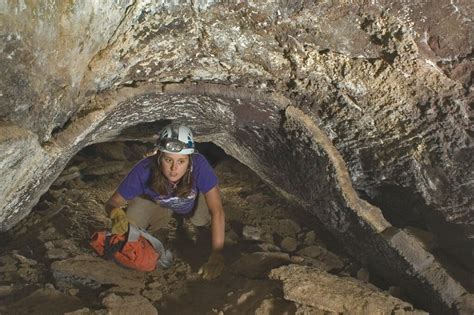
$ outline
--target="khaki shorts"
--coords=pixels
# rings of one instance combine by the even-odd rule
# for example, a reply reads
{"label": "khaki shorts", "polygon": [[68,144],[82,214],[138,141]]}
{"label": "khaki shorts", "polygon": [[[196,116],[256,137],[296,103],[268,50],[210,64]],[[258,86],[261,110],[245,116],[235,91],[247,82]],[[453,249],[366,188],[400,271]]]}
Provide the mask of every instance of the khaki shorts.
{"label": "khaki shorts", "polygon": [[[162,228],[166,228],[173,214],[173,210],[162,207],[159,203],[151,201],[142,197],[137,197],[130,201],[127,210],[127,217],[139,227],[145,229],[151,233],[155,232]],[[195,226],[205,226],[210,224],[211,217],[203,194],[199,194],[196,204],[191,214],[182,215],[187,219]]]}

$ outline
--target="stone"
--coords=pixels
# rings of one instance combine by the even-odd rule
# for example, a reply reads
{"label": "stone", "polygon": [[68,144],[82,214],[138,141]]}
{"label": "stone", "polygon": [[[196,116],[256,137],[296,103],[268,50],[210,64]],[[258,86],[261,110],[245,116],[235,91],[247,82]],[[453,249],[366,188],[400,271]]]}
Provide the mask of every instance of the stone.
{"label": "stone", "polygon": [[11,304],[5,305],[7,308],[9,313],[14,314],[62,314],[79,309],[84,307],[83,303],[76,297],[71,296],[54,289],[38,289],[27,296],[17,300]]}
{"label": "stone", "polygon": [[325,271],[341,271],[344,267],[344,263],[341,259],[340,257],[329,251],[326,251],[323,255],[318,257],[317,259],[323,263],[326,267]]}
{"label": "stone", "polygon": [[304,262],[305,260],[305,258],[300,256],[294,255],[292,256],[291,257],[291,262],[296,264],[300,264]]}
{"label": "stone", "polygon": [[111,262],[101,258],[85,255],[81,255],[69,259],[56,261],[51,264],[51,269],[54,277],[60,287],[70,288],[77,284],[88,286],[92,288],[96,288],[102,285],[113,285],[126,288],[144,288],[144,273],[137,271],[124,269]]}
{"label": "stone", "polygon": [[301,227],[294,221],[290,219],[280,219],[275,227],[275,228],[274,232],[278,234],[283,237],[296,237],[297,233],[301,232]]}
{"label": "stone", "polygon": [[294,310],[291,304],[285,301],[280,298],[280,299],[274,297],[270,297],[262,300],[259,306],[255,310],[254,315],[269,315],[276,314],[287,315],[294,314]]}
{"label": "stone", "polygon": [[297,240],[291,237],[286,237],[281,241],[280,245],[283,250],[283,251],[287,252],[291,252],[290,253],[296,250],[298,245]]}
{"label": "stone", "polygon": [[420,241],[425,250],[430,251],[432,251],[437,245],[433,234],[425,230],[419,229],[415,227],[408,226],[404,228],[405,232]]}
{"label": "stone", "polygon": [[158,289],[147,289],[149,290],[145,290],[140,294],[152,302],[156,302],[162,299],[163,295],[162,291]]}
{"label": "stone", "polygon": [[9,295],[14,291],[13,286],[14,285],[1,285],[0,288],[0,297],[5,297]]}
{"label": "stone", "polygon": [[61,248],[51,248],[46,251],[46,257],[49,259],[53,260],[64,259],[68,257],[69,257],[69,253],[65,250]]}
{"label": "stone", "polygon": [[75,296],[79,293],[79,289],[74,288],[70,288],[68,291],[68,292],[71,296]]}
{"label": "stone", "polygon": [[290,258],[288,254],[282,253],[256,252],[249,254],[245,254],[239,259],[232,264],[230,270],[234,273],[250,278],[265,278],[270,270],[278,266],[290,263]]}
{"label": "stone", "polygon": [[37,265],[37,261],[33,259],[28,258],[22,255],[15,253],[13,255],[20,263],[32,266]]}
{"label": "stone", "polygon": [[267,243],[273,244],[275,243],[273,235],[270,233],[263,233],[262,238],[261,236],[261,241]]}
{"label": "stone", "polygon": [[454,304],[455,308],[460,315],[466,315],[473,314],[474,312],[474,294],[470,293],[469,293],[462,295]]}
{"label": "stone", "polygon": [[259,241],[261,238],[262,232],[260,228],[252,226],[248,226],[248,225],[243,227],[242,235],[244,239],[244,240],[255,241]]}
{"label": "stone", "polygon": [[324,248],[319,246],[313,245],[314,246],[310,246],[303,248],[297,252],[298,255],[313,258],[317,258],[321,255],[327,252],[328,251]]}
{"label": "stone", "polygon": [[80,251],[74,241],[75,240],[69,239],[61,239],[59,240],[54,240],[53,243],[55,247],[63,249],[67,252],[73,254],[78,254],[81,252]]}
{"label": "stone", "polygon": [[128,296],[119,296],[113,293],[111,293],[102,299],[102,303],[107,309],[111,314],[123,315],[132,314],[154,315],[158,315],[158,311],[156,309],[148,300],[143,297],[138,295]]}
{"label": "stone", "polygon": [[314,231],[310,231],[305,234],[304,243],[306,245],[314,245],[314,244],[316,240],[316,233]]}
{"label": "stone", "polygon": [[[40,232],[38,239],[42,241],[43,242],[47,242],[58,238],[58,234],[55,228],[53,227],[51,227],[47,229]],[[52,243],[51,244],[52,246]]]}
{"label": "stone", "polygon": [[13,272],[17,270],[19,268],[16,266],[17,262],[14,258],[8,255],[6,255],[1,257],[0,258],[1,263],[0,268],[0,273],[4,273]]}
{"label": "stone", "polygon": [[341,278],[327,273],[314,268],[294,265],[290,265],[273,269],[270,274],[270,279],[281,280],[283,284],[284,298],[295,302],[296,303],[312,307],[325,312],[344,313],[350,309],[351,314],[387,314],[396,313],[397,310],[403,311],[407,314],[428,314],[425,312],[414,309],[412,305],[382,292],[373,290],[362,282],[351,278]]}
{"label": "stone", "polygon": [[282,250],[279,247],[271,243],[261,243],[257,245],[262,251],[267,252],[279,252]]}
{"label": "stone", "polygon": [[38,282],[39,276],[39,272],[35,269],[34,269],[27,265],[23,265],[25,266],[20,267],[17,271],[18,276],[22,278],[25,281],[29,283],[34,283]]}

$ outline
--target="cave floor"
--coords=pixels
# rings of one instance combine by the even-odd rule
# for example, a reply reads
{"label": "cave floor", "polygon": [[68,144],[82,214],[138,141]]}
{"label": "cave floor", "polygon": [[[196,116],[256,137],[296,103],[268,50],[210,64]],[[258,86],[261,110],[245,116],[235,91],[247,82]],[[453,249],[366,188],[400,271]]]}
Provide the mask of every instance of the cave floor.
{"label": "cave floor", "polygon": [[[231,158],[220,161],[214,169],[219,178],[226,218],[226,246],[224,252],[226,267],[221,277],[212,281],[204,281],[198,273],[199,268],[207,259],[210,248],[210,234],[208,230],[194,235],[177,234],[174,219],[167,230],[160,231],[159,237],[174,254],[175,260],[172,267],[146,273],[123,269],[97,256],[87,243],[94,231],[104,230],[110,223],[103,209],[103,205],[135,162],[140,153],[123,160],[108,161],[95,151],[84,153],[79,153],[69,164],[60,178],[42,198],[30,215],[14,228],[2,235],[0,246],[0,314],[104,314],[109,311],[115,314],[153,314],[157,311],[162,314],[295,314],[301,306],[298,302],[286,297],[280,281],[269,278],[268,271],[281,265],[293,264],[313,267],[338,276],[357,278],[371,289],[382,291],[369,281],[369,273],[356,262],[347,256],[316,219],[305,213],[302,208],[287,201],[272,190],[248,168]],[[314,309],[314,314],[324,314],[322,310]]]}

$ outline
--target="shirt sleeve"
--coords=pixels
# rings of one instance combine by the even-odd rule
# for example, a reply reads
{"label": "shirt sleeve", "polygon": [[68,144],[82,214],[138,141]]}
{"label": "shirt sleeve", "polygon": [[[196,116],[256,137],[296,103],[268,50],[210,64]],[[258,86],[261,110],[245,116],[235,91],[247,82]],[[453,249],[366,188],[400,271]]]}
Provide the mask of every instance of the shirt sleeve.
{"label": "shirt sleeve", "polygon": [[133,168],[123,180],[117,189],[118,194],[119,192],[126,200],[130,200],[140,195],[145,194],[145,184],[148,179],[150,171],[146,164],[147,160],[142,160],[133,167]]}
{"label": "shirt sleeve", "polygon": [[211,166],[204,156],[200,154],[196,154],[196,157],[193,161],[193,168],[195,168],[195,173],[196,185],[199,191],[203,193],[207,193],[209,191],[218,184],[218,179],[213,170]]}

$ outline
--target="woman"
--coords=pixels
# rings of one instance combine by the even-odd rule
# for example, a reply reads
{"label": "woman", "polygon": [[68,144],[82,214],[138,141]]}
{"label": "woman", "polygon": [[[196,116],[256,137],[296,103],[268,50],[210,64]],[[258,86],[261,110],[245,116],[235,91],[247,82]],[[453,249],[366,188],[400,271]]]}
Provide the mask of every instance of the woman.
{"label": "woman", "polygon": [[[107,202],[105,208],[112,221],[112,234],[123,234],[127,232],[129,222],[152,233],[162,227],[166,227],[173,213],[187,218],[194,226],[205,226],[211,223],[212,245],[212,252],[207,262],[203,266],[200,271],[205,279],[214,279],[220,275],[224,267],[224,260],[221,253],[224,243],[225,217],[217,182],[217,178],[205,157],[195,152],[192,132],[187,126],[172,124],[163,129],[158,140],[158,149],[157,153],[137,163]],[[125,214],[124,207],[128,205]]]}

